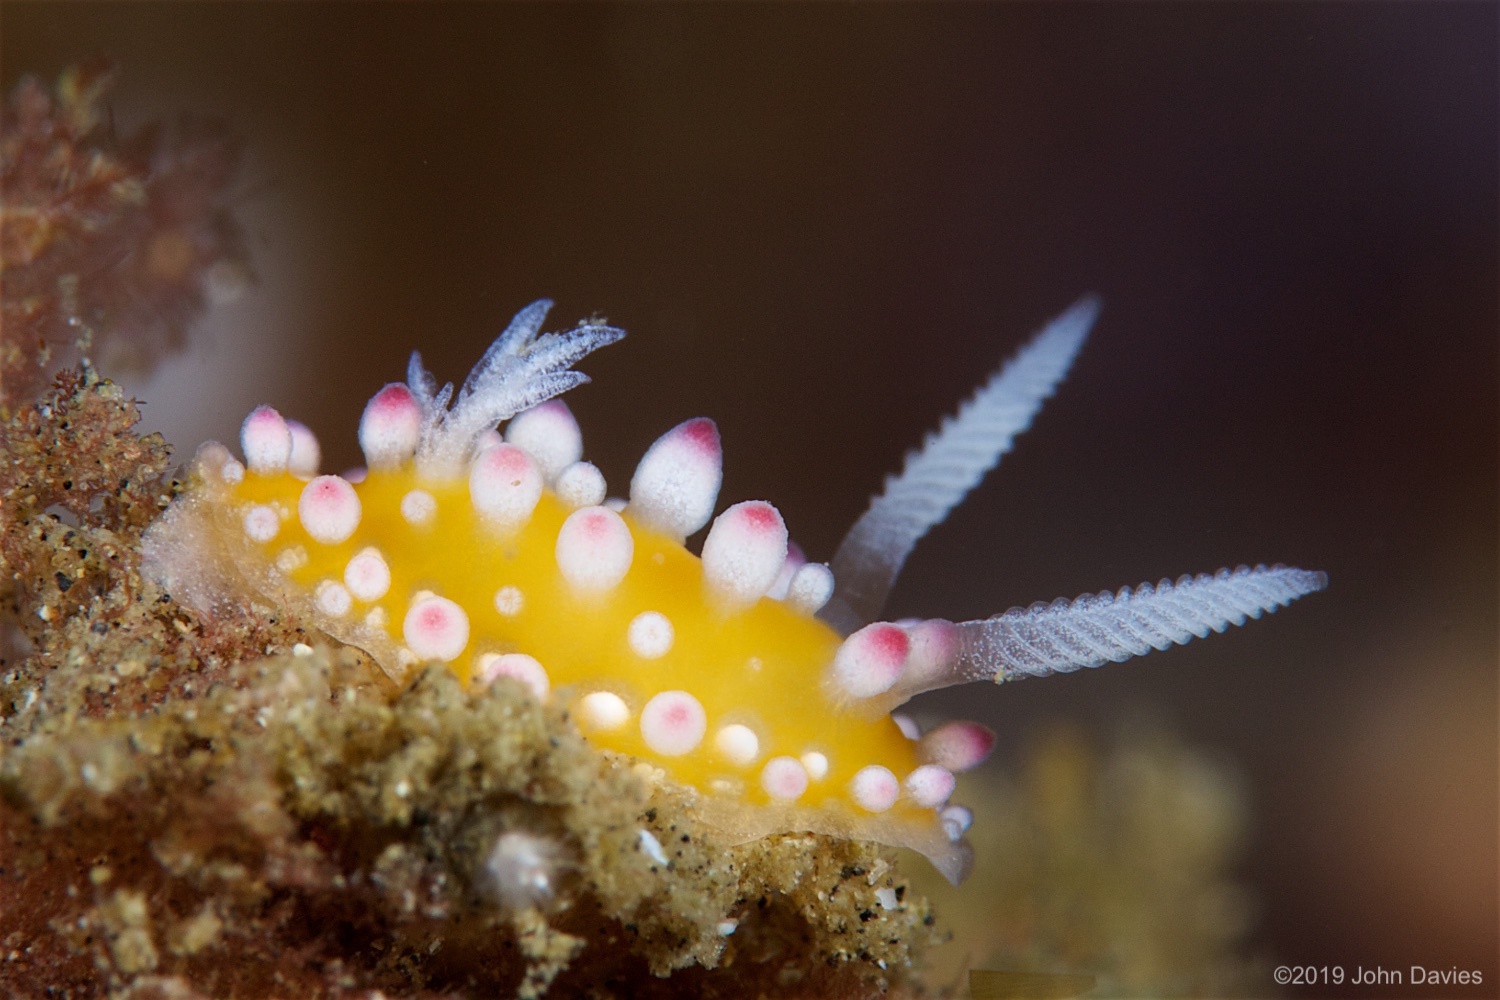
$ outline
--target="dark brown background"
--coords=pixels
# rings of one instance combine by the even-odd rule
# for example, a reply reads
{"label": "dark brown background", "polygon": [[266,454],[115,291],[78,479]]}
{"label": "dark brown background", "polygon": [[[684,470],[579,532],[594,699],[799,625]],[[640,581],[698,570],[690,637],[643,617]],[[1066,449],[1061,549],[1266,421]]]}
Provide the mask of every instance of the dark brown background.
{"label": "dark brown background", "polygon": [[232,435],[251,404],[269,401],[313,424],[337,467],[355,462],[354,425],[363,402],[418,346],[441,377],[459,378],[517,307],[542,294],[558,299],[557,326],[599,310],[632,336],[583,364],[598,382],[571,395],[593,457],[618,487],[654,436],[700,412],[718,419],[728,454],[723,499],[772,498],[812,556],[825,559],[887,470],[1032,329],[1088,289],[1102,293],[1107,309],[1071,377],[997,475],[918,550],[890,610],[973,618],[1029,601],[1260,559],[1327,569],[1332,589],[1251,628],[1121,667],[936,698],[943,713],[981,714],[1002,732],[1002,755],[1042,719],[1080,718],[1103,725],[1144,705],[1248,770],[1257,821],[1245,871],[1264,899],[1261,939],[1287,962],[1482,969],[1482,990],[1406,989],[1401,996],[1486,996],[1500,979],[1496,958],[1497,13],[1493,4],[603,6],[5,5],[3,83],[105,50],[126,70],[114,109],[122,128],[177,107],[223,115],[244,135],[251,158],[238,196],[262,283],[249,299],[216,315],[193,350],[137,389],[177,444]]}

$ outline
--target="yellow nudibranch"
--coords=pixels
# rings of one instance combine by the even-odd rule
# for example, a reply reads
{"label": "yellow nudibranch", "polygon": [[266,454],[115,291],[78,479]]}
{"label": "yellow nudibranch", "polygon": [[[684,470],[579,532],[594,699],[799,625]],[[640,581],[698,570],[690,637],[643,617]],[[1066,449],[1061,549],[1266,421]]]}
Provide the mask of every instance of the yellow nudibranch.
{"label": "yellow nudibranch", "polygon": [[[224,611],[250,591],[301,612],[332,637],[366,650],[398,681],[420,662],[441,661],[472,687],[513,677],[539,698],[561,698],[591,743],[660,766],[673,780],[699,790],[703,816],[735,840],[799,829],[916,848],[956,883],[970,864],[968,809],[950,803],[956,774],[983,761],[995,736],[977,723],[952,722],[927,732],[890,710],[921,691],[977,679],[1009,680],[1127,658],[1254,617],[1324,585],[1324,575],[1284,567],[1241,569],[1018,609],[983,621],[874,621],[911,547],[993,467],[1064,375],[1095,317],[1096,305],[1086,299],[1049,325],[913,455],[854,527],[829,566],[805,561],[772,504],[739,502],[713,517],[721,480],[721,441],[712,420],[689,419],[660,438],[639,462],[626,500],[609,499],[602,473],[583,459],[579,427],[558,394],[586,379],[570,365],[624,333],[595,323],[539,337],[546,300],[524,309],[486,353],[454,400],[412,356],[406,383],[390,383],[371,399],[358,427],[367,468],[342,476],[318,475],[318,443],[309,430],[263,405],[242,426],[243,464],[216,442],[201,447],[196,460],[201,486],[178,499],[146,535],[146,571],[181,601],[204,612]],[[711,521],[698,556],[683,543]]]}

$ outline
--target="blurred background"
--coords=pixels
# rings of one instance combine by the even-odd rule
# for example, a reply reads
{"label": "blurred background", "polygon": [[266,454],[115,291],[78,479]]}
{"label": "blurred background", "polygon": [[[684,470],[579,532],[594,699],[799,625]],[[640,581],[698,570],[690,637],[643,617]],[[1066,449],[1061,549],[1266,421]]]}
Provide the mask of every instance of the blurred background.
{"label": "blurred background", "polygon": [[581,365],[597,381],[569,395],[592,458],[621,491],[639,455],[662,430],[700,413],[718,420],[727,453],[722,501],[772,499],[811,558],[824,559],[906,451],[1037,327],[1088,290],[1102,294],[1106,310],[1070,377],[999,471],[918,548],[887,611],[965,619],[1059,596],[1264,560],[1327,570],[1331,588],[1246,629],[1098,672],[928,696],[917,715],[978,717],[1001,732],[996,773],[1059,719],[1086,736],[1150,717],[1242,778],[1248,826],[1234,871],[1254,894],[1254,947],[1290,964],[1481,970],[1484,988],[1291,989],[1294,996],[1485,996],[1500,979],[1497,957],[1497,92],[1496,9],[1486,4],[579,6],[6,4],[0,58],[5,88],[103,52],[123,70],[111,107],[119,131],[180,111],[222,118],[241,137],[246,158],[232,196],[257,282],[238,302],[209,313],[186,350],[125,381],[185,460],[202,438],[234,439],[243,413],[265,401],[313,426],[334,470],[358,462],[354,431],[363,402],[419,349],[438,377],[459,380],[518,308],[541,295],[557,299],[551,329],[599,313],[631,334]]}

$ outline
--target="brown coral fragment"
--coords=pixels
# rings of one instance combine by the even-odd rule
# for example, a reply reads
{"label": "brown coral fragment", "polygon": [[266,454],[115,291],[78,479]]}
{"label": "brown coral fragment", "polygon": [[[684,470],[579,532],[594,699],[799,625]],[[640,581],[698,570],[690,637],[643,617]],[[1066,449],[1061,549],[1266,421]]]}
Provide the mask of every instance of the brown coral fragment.
{"label": "brown coral fragment", "polygon": [[238,152],[221,127],[186,119],[171,130],[153,124],[126,138],[115,135],[105,102],[116,75],[108,60],[95,60],[65,70],[51,95],[35,77],[25,77],[11,93],[0,129],[0,391],[0,411],[27,400],[75,346],[111,365],[140,364],[179,345],[189,323],[200,314],[210,297],[249,280],[239,231],[228,211],[228,189],[237,167]]}

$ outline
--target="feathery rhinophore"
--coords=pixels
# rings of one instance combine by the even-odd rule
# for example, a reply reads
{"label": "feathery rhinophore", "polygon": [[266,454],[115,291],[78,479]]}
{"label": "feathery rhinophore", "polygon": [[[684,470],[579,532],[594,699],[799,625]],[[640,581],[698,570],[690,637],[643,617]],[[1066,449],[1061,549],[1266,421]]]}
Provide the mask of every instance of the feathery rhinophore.
{"label": "feathery rhinophore", "polygon": [[906,558],[919,540],[946,517],[1000,460],[1064,377],[1099,312],[1098,299],[1088,295],[1052,321],[933,433],[927,437],[921,449],[908,454],[902,473],[887,478],[885,488],[848,532],[831,562],[836,590],[820,616],[846,634],[877,618]]}
{"label": "feathery rhinophore", "polygon": [[436,379],[423,367],[419,352],[413,352],[408,368],[408,384],[423,411],[422,431],[416,457],[419,466],[428,474],[459,474],[465,470],[475,442],[482,433],[526,410],[589,380],[586,375],[569,369],[571,365],[591,352],[622,339],[624,330],[597,324],[583,324],[567,332],[537,335],[553,302],[542,298],[523,309],[488,349],[466,379],[451,410],[446,408],[453,391],[451,382],[435,392]]}
{"label": "feathery rhinophore", "polygon": [[892,697],[904,700],[918,692],[978,680],[1006,681],[1096,667],[1188,642],[1275,610],[1327,586],[1327,574],[1279,565],[1268,568],[1262,565],[1188,576],[1109,591],[1011,609],[1003,614],[955,625],[953,653],[946,670],[892,691]]}

